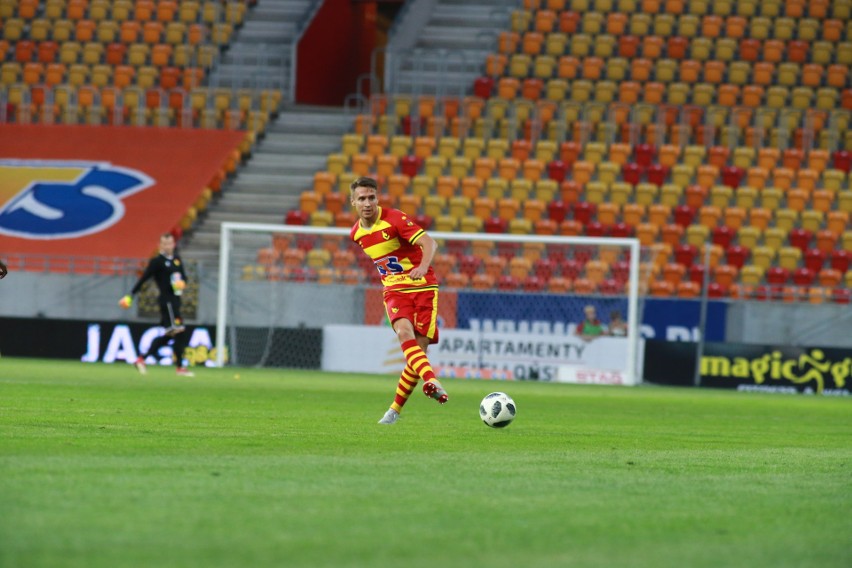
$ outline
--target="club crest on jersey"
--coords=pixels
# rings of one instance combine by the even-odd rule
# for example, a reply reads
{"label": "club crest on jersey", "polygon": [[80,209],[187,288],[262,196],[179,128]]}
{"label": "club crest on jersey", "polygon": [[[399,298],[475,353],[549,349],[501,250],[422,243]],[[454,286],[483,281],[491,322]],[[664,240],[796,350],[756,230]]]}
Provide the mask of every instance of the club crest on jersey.
{"label": "club crest on jersey", "polygon": [[398,312],[400,308],[396,307],[394,307],[393,306],[392,311],[394,314]]}
{"label": "club crest on jersey", "polygon": [[384,240],[388,240],[390,239],[390,235],[385,231],[382,231],[382,235]]}
{"label": "club crest on jersey", "polygon": [[123,218],[125,212],[124,199],[151,186],[155,181],[138,171],[113,165],[108,162],[23,160],[0,160],[0,234],[24,238],[44,240],[79,237],[103,231]]}

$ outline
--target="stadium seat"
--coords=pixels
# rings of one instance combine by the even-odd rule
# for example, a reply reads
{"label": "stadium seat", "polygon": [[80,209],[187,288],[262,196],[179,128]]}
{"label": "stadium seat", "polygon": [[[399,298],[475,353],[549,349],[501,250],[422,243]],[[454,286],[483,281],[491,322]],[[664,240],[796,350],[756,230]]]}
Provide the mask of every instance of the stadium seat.
{"label": "stadium seat", "polygon": [[673,296],[676,288],[672,283],[666,280],[655,280],[651,282],[649,290],[650,295],[656,297],[669,297]]}
{"label": "stadium seat", "polygon": [[843,249],[833,250],[830,257],[830,264],[832,268],[842,273],[846,273],[849,269],[852,262],[852,253]]}

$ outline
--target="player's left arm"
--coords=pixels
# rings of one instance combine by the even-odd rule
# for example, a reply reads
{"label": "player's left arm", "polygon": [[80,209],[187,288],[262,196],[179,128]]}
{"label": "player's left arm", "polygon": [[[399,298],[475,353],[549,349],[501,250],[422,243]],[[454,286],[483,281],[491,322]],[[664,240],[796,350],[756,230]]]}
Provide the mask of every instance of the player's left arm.
{"label": "player's left arm", "polygon": [[437,250],[437,243],[433,238],[424,232],[421,237],[417,240],[416,245],[420,247],[422,251],[422,258],[421,263],[410,271],[409,276],[414,280],[424,278],[429,269],[434,256]]}

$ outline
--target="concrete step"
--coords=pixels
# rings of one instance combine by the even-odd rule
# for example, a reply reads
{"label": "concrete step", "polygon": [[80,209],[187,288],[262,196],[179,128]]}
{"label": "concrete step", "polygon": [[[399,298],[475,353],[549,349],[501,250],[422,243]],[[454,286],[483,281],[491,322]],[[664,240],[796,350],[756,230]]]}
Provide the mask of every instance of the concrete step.
{"label": "concrete step", "polygon": [[493,14],[494,6],[470,5],[447,5],[439,4],[433,12],[427,24],[427,29],[436,26],[442,26],[463,29],[471,27],[480,28],[491,28],[495,23],[495,14]]}
{"label": "concrete step", "polygon": [[423,51],[415,52],[402,58],[397,68],[402,71],[427,70],[446,70],[452,72],[466,71],[480,73],[484,72],[485,57],[492,51],[480,49],[466,49],[453,51],[441,49],[434,50],[424,48]]}
{"label": "concrete step", "polygon": [[256,89],[275,89],[279,90],[283,93],[289,93],[289,80],[285,78],[283,74],[277,74],[276,76],[264,75],[260,75],[256,72],[247,72],[244,68],[241,72],[227,71],[216,75],[211,81],[211,86],[221,87],[235,89],[247,88]]}
{"label": "concrete step", "polygon": [[[254,149],[252,157],[238,170],[236,177],[227,183],[222,193],[202,216],[198,224],[188,233],[182,253],[187,258],[215,261],[218,256],[220,224],[225,221],[283,224],[286,212],[298,206],[300,193],[312,186],[313,174],[325,166],[328,154],[340,148],[340,136],[351,128],[353,118],[321,108],[297,106],[283,109]],[[248,12],[245,23],[237,32],[210,79],[212,85],[240,88],[249,86],[281,88],[285,93],[289,92],[291,46],[299,28],[316,5],[318,0],[263,0]]]}
{"label": "concrete step", "polygon": [[301,135],[288,137],[279,135],[274,137],[267,135],[268,140],[266,140],[263,148],[264,152],[284,153],[294,153],[304,155],[324,155],[326,158],[329,153],[337,152],[341,148],[339,135],[335,140],[324,138],[320,138],[302,139]]}
{"label": "concrete step", "polygon": [[234,186],[256,193],[282,193],[289,189],[301,191],[312,185],[312,178],[301,174],[274,174],[256,173],[248,166],[243,172],[239,173],[237,177],[234,181]]}
{"label": "concrete step", "polygon": [[298,132],[308,134],[327,134],[338,133],[342,130],[349,130],[354,122],[354,116],[344,113],[342,109],[335,107],[285,107],[276,121],[268,127],[267,132]]}
{"label": "concrete step", "polygon": [[226,212],[210,211],[207,218],[208,223],[213,225],[227,221],[236,222],[259,223],[283,223],[284,212],[266,213],[244,213]]}
{"label": "concrete step", "polygon": [[272,47],[265,44],[256,44],[255,46],[245,47],[239,50],[230,50],[225,53],[220,61],[219,67],[225,67],[230,65],[258,67],[272,67],[276,69],[290,70],[290,44],[283,50],[278,47]]}
{"label": "concrete step", "polygon": [[222,197],[218,204],[217,210],[239,213],[269,212],[270,210],[281,211],[285,211],[297,205],[298,205],[298,196],[290,194],[261,194],[239,191],[234,191]]}
{"label": "concrete step", "polygon": [[397,90],[401,93],[418,93],[434,95],[439,95],[448,93],[457,95],[463,93],[470,92],[474,80],[479,74],[461,73],[417,72],[409,71],[399,73],[396,82]]}
{"label": "concrete step", "polygon": [[239,38],[240,42],[255,43],[281,44],[292,42],[297,35],[297,22],[289,21],[276,21],[254,20],[246,23],[240,31]]}
{"label": "concrete step", "polygon": [[249,15],[246,19],[246,22],[255,20],[268,21],[300,21],[305,15],[311,4],[310,0],[281,2],[271,2],[268,0],[263,0],[250,11]]}
{"label": "concrete step", "polygon": [[[465,28],[462,34],[458,28],[440,27],[434,27],[430,26],[423,30],[416,43],[417,47],[433,49],[464,50],[468,49],[488,52],[496,47],[496,38],[492,28],[473,27]],[[484,56],[481,62],[484,66]]]}
{"label": "concrete step", "polygon": [[314,172],[325,167],[327,163],[327,157],[322,155],[312,155],[265,154],[254,156],[252,162],[252,170],[261,173],[267,173],[279,175],[297,172],[312,176]]}

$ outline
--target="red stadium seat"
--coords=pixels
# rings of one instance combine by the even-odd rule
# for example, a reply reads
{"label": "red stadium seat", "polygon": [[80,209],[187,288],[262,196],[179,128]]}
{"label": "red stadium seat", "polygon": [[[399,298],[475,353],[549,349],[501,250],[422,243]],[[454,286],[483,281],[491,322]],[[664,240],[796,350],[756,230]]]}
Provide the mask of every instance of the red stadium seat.
{"label": "red stadium seat", "polygon": [[634,232],[634,228],[631,226],[623,222],[620,222],[615,224],[610,227],[610,236],[618,238],[628,238],[633,236]]}
{"label": "red stadium seat", "polygon": [[675,262],[684,266],[685,267],[689,267],[695,262],[698,250],[695,246],[687,244],[680,244],[675,247],[673,252],[674,254]]}
{"label": "red stadium seat", "polygon": [[513,291],[518,289],[520,285],[519,281],[510,275],[506,274],[498,276],[496,284],[498,290],[505,291]]}
{"label": "red stadium seat", "polygon": [[285,224],[292,225],[304,225],[308,224],[308,218],[306,214],[296,208],[295,210],[288,211],[285,218]]}
{"label": "red stadium seat", "polygon": [[728,289],[716,282],[711,282],[708,286],[707,294],[709,298],[717,299],[726,297],[728,293]]}
{"label": "red stadium seat", "polygon": [[830,264],[832,268],[842,273],[846,273],[852,263],[852,252],[841,249],[835,250],[831,253]]}
{"label": "red stadium seat", "polygon": [[814,235],[809,231],[800,227],[794,227],[789,233],[788,237],[791,246],[798,248],[804,252],[808,249],[810,243]]}
{"label": "red stadium seat", "polygon": [[570,208],[566,203],[560,200],[553,200],[547,206],[548,214],[548,218],[558,223],[564,221]]}
{"label": "red stadium seat", "polygon": [[577,279],[582,272],[583,268],[583,264],[581,261],[574,259],[564,259],[560,264],[560,270],[561,276],[572,280]]}
{"label": "red stadium seat", "polygon": [[696,214],[696,210],[685,204],[680,204],[675,207],[673,211],[674,215],[675,224],[679,225],[685,228],[692,224]]}
{"label": "red stadium seat", "polygon": [[594,215],[596,209],[594,203],[584,202],[579,202],[574,205],[574,219],[585,225],[589,223]]}
{"label": "red stadium seat", "polygon": [[508,225],[506,221],[498,217],[492,217],[485,220],[483,226],[484,232],[489,233],[505,233]]}
{"label": "red stadium seat", "polygon": [[549,178],[558,182],[564,181],[567,174],[567,170],[568,166],[564,161],[560,160],[553,160],[548,164],[547,169]]}
{"label": "red stadium seat", "polygon": [[703,285],[706,270],[704,264],[695,264],[689,267],[688,276],[689,280],[700,285]]}
{"label": "red stadium seat", "polygon": [[607,231],[606,226],[599,222],[595,220],[590,222],[586,224],[586,235],[592,237],[602,237],[606,235]]}
{"label": "red stadium seat", "polygon": [[768,268],[765,275],[766,280],[769,284],[778,285],[784,285],[789,279],[789,271],[779,266],[773,266]]}
{"label": "red stadium seat", "polygon": [[729,247],[735,235],[734,230],[724,224],[713,228],[712,233],[712,240],[714,244],[717,244],[725,248]]}
{"label": "red stadium seat", "polygon": [[554,274],[555,270],[554,262],[549,258],[540,258],[533,261],[532,268],[533,274],[545,281],[549,280],[552,275]]}
{"label": "red stadium seat", "polygon": [[807,267],[800,267],[794,271],[792,277],[793,283],[799,286],[810,286],[814,282],[815,278],[815,273]]}
{"label": "red stadium seat", "polygon": [[731,245],[726,252],[726,259],[728,264],[735,266],[740,270],[750,255],[750,249],[740,245]]}
{"label": "red stadium seat", "polygon": [[820,249],[811,248],[804,251],[804,266],[816,274],[824,267],[826,255]]}
{"label": "red stadium seat", "polygon": [[835,288],[832,292],[832,301],[835,303],[844,304],[848,304],[852,303],[852,290],[845,288]]}

